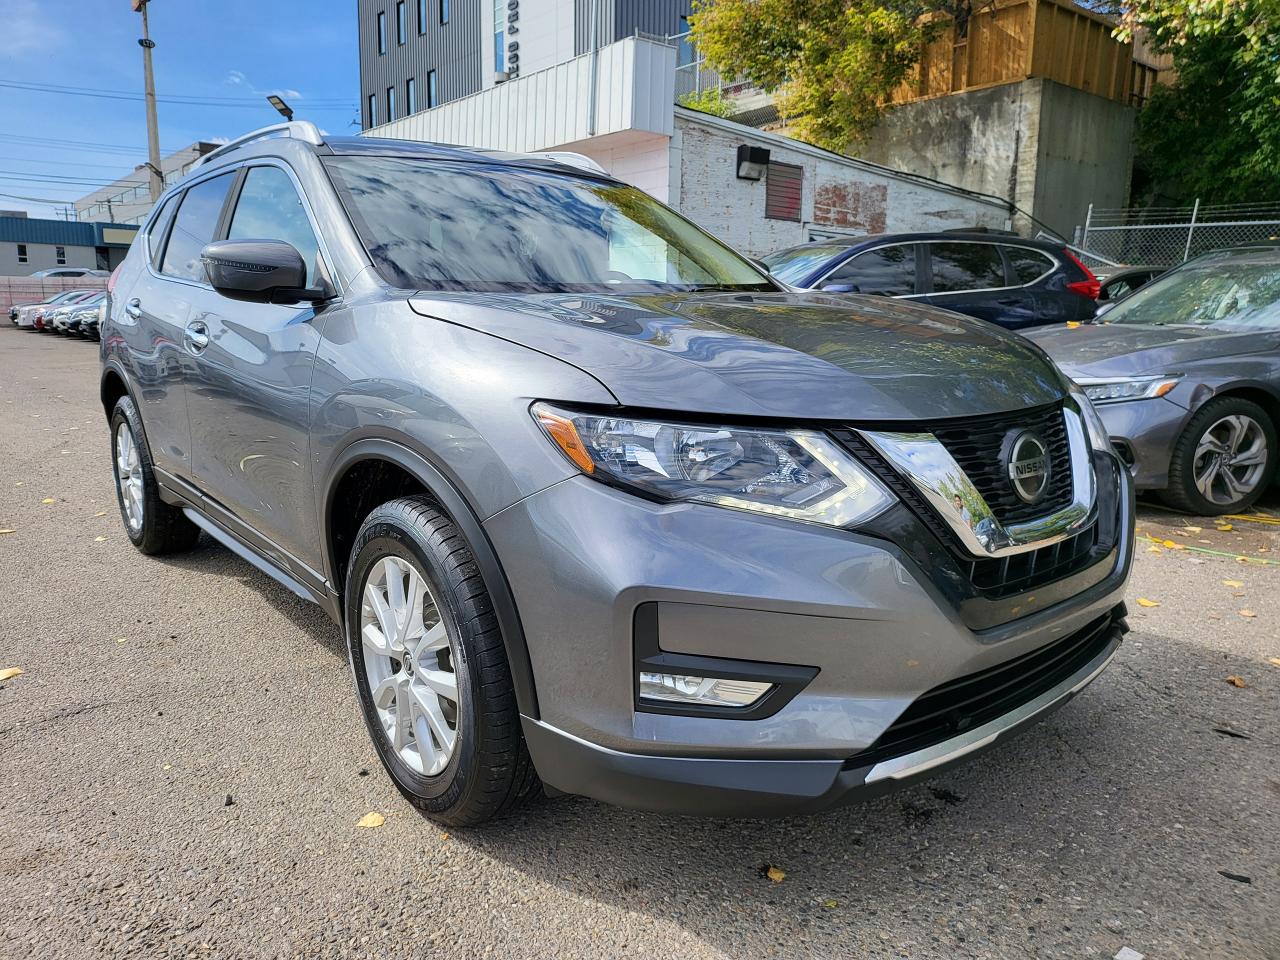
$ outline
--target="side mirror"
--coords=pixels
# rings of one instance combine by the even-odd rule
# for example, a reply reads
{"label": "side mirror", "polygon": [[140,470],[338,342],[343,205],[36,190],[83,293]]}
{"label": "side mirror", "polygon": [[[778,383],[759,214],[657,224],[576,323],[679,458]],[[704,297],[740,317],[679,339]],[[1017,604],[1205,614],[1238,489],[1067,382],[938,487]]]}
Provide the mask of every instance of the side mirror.
{"label": "side mirror", "polygon": [[823,283],[820,289],[824,292],[835,293],[859,293],[860,290],[857,284],[846,282]]}
{"label": "side mirror", "polygon": [[326,289],[305,287],[307,267],[298,251],[289,243],[278,240],[224,240],[205,245],[201,254],[210,284],[220,293],[230,298],[255,302],[283,303],[312,302],[328,299],[329,293]]}

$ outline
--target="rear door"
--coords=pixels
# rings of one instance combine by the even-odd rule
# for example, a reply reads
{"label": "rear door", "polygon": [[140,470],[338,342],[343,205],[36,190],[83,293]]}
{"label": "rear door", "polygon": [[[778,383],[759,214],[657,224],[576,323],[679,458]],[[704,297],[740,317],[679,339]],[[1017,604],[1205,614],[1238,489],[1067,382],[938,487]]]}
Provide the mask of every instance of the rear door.
{"label": "rear door", "polygon": [[[309,439],[309,402],[313,366],[319,340],[314,309],[308,304],[284,305],[235,301],[206,286],[189,320],[197,335],[188,348],[188,403],[192,434],[193,472],[198,486],[242,526],[232,528],[291,571],[305,576],[322,568],[311,479]],[[284,166],[265,161],[242,169],[222,233],[228,239],[265,239],[289,241],[309,264],[308,285],[313,286],[326,274],[315,229],[296,180]]]}
{"label": "rear door", "polygon": [[190,431],[186,399],[183,338],[194,296],[200,292],[204,273],[198,252],[215,234],[233,175],[223,174],[200,182],[169,199],[153,221],[146,239],[146,262],[126,292],[119,323],[112,330],[126,338],[128,362],[137,387],[135,394],[153,461],[163,470],[182,478],[190,477]]}
{"label": "rear door", "polygon": [[937,306],[1007,326],[1027,325],[1032,315],[1021,303],[1021,298],[1010,294],[1003,256],[995,243],[975,241],[937,241],[919,245],[928,255],[926,278],[928,285],[920,299]]}

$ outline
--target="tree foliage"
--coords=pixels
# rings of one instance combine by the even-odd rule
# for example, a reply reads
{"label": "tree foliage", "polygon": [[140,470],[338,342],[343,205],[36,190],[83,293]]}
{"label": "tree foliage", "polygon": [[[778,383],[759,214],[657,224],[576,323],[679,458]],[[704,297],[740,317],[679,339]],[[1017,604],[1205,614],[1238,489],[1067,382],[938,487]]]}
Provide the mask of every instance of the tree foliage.
{"label": "tree foliage", "polygon": [[907,76],[918,59],[929,28],[921,23],[922,4],[883,0],[696,0],[692,24],[692,38],[711,67],[726,76],[743,76],[774,96],[775,104],[798,138],[842,152],[865,135],[880,117],[888,96]]}
{"label": "tree foliage", "polygon": [[1122,21],[1121,34],[1142,28],[1157,51],[1172,53],[1176,80],[1172,85],[1159,85],[1139,116],[1135,163],[1136,187],[1151,199],[1187,202],[1196,197],[1209,202],[1235,202],[1280,199],[1280,0],[1133,0]]}

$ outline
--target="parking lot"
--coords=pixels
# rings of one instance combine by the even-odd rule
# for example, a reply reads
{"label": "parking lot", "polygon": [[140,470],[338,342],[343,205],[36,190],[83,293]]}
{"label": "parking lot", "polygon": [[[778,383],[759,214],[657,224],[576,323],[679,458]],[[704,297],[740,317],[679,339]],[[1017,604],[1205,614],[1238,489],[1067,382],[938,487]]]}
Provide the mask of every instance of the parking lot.
{"label": "parking lot", "polygon": [[[485,829],[446,832],[404,804],[378,765],[354,701],[340,632],[319,612],[208,539],[192,554],[159,561],[140,556],[123,534],[110,477],[105,426],[97,395],[97,347],[4,326],[0,331],[0,558],[3,576],[0,667],[23,669],[0,689],[0,956],[430,956],[439,951],[479,957],[1113,957],[1125,946],[1147,957],[1275,958],[1280,955],[1280,529],[1280,498],[1272,494],[1254,520],[1203,521],[1143,507],[1130,600],[1132,631],[1113,666],[1074,702],[1017,740],[927,784],[822,817],[771,822],[679,819],[631,812],[572,797],[539,803]],[[373,829],[356,823],[375,811],[386,821]]]}

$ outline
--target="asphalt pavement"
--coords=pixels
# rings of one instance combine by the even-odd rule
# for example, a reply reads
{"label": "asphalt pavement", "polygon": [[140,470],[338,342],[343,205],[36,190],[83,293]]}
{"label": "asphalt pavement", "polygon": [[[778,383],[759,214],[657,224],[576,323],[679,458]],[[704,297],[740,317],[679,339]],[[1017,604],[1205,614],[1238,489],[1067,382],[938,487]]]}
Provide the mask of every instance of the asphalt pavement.
{"label": "asphalt pavement", "polygon": [[[934,958],[1113,957],[1125,948],[1147,957],[1280,958],[1280,526],[1258,518],[1213,523],[1144,506],[1130,598],[1132,631],[1111,668],[1073,702],[1025,735],[927,783],[823,816],[783,821],[708,821],[629,812],[575,797],[542,802],[483,829],[445,830],[406,805],[377,765],[354,700],[339,630],[316,610],[207,539],[191,555],[155,560],[137,553],[124,535],[110,478],[107,429],[97,398],[97,346],[17,329],[3,322],[0,340],[0,667],[24,672],[0,683],[0,957],[23,957],[877,957]],[[1280,518],[1280,496],[1271,496],[1261,511]],[[380,827],[357,826],[371,812],[385,818]]]}

